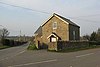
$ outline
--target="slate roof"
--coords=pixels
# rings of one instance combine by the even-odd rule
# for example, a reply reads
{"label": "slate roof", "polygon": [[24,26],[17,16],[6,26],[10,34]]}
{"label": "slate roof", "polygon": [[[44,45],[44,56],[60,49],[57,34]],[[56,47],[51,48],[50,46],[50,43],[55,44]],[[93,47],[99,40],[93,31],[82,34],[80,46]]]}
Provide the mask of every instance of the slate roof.
{"label": "slate roof", "polygon": [[80,27],[78,25],[66,18],[55,13],[53,14],[59,17],[70,24],[75,26]]}
{"label": "slate roof", "polygon": [[74,26],[76,26],[80,28],[80,26],[79,26],[73,22],[68,19],[66,19],[66,18],[59,15],[55,13],[54,12],[53,16],[52,16],[44,23],[38,28],[34,34],[39,33],[37,34],[42,34],[42,26],[44,26],[52,17],[56,16],[60,18],[65,21],[67,22],[65,23],[68,23]]}
{"label": "slate roof", "polygon": [[37,33],[41,35],[42,35],[42,26],[40,26],[35,32],[34,34],[38,34]]}

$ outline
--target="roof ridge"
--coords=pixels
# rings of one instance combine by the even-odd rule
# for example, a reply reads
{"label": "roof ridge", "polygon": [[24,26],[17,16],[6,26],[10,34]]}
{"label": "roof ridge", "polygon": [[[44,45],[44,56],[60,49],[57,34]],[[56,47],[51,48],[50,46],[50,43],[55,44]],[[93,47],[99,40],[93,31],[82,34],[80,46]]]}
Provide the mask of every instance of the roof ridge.
{"label": "roof ridge", "polygon": [[80,27],[75,23],[71,21],[71,20],[64,17],[58,14],[54,13],[53,15],[55,15],[59,17],[65,21],[72,25]]}
{"label": "roof ridge", "polygon": [[68,19],[65,17],[59,14],[55,13],[53,14],[56,15],[60,17],[64,18],[70,21],[70,19]]}

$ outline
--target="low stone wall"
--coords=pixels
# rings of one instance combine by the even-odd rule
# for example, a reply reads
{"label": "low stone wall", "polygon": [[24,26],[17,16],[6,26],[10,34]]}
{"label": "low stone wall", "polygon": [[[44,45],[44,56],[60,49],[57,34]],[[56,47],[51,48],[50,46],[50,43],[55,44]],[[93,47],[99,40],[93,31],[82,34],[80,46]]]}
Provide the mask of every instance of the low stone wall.
{"label": "low stone wall", "polygon": [[75,48],[79,48],[89,46],[89,42],[87,41],[60,41],[56,42],[52,42],[48,43],[48,50],[57,50],[55,51],[60,50],[67,48],[73,48],[73,47]]}
{"label": "low stone wall", "polygon": [[57,52],[58,49],[57,42],[49,42],[48,45],[48,50],[56,50]]}
{"label": "low stone wall", "polygon": [[72,47],[79,48],[89,46],[89,42],[87,41],[59,41],[57,42],[58,48],[58,50],[68,48],[74,48]]}

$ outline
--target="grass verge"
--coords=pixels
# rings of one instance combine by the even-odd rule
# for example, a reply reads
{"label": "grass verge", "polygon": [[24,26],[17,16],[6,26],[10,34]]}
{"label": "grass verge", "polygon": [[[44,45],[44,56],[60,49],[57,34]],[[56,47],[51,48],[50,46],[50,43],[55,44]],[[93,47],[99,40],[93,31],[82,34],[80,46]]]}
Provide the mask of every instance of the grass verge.
{"label": "grass verge", "polygon": [[35,44],[31,42],[30,43],[27,49],[30,50],[38,50]]}
{"label": "grass verge", "polygon": [[2,49],[10,48],[10,46],[1,45],[0,47],[0,51]]}

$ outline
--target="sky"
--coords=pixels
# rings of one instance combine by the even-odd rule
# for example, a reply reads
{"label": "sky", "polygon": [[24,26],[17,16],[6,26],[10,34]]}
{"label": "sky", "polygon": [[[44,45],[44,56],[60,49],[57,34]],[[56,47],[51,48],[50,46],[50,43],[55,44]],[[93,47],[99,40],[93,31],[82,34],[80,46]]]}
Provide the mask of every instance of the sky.
{"label": "sky", "polygon": [[[21,35],[32,36],[34,35],[34,33],[40,25],[46,21],[53,13],[56,13],[69,19],[74,22],[78,25],[80,26],[80,32],[81,36],[92,33],[92,32],[98,30],[96,29],[100,28],[100,0],[0,0],[0,25],[1,25],[9,30],[10,34],[10,35],[15,36],[19,36],[21,34]],[[0,28],[2,28],[1,26]],[[21,30],[21,33],[20,32]]]}

